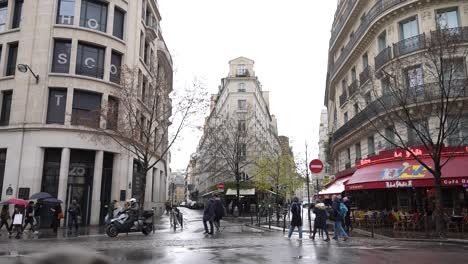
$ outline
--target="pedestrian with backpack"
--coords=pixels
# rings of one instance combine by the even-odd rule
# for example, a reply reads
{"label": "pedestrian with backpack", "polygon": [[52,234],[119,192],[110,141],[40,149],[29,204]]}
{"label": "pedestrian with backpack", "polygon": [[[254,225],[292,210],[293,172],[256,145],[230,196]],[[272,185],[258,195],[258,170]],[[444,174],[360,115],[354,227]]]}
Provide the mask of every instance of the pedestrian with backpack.
{"label": "pedestrian with backpack", "polygon": [[340,235],[340,232],[343,237],[343,241],[344,241],[348,240],[349,236],[348,235],[345,231],[343,227],[343,222],[348,210],[346,206],[339,197],[335,197],[332,206],[335,217],[334,232],[334,234],[333,239],[337,240]]}

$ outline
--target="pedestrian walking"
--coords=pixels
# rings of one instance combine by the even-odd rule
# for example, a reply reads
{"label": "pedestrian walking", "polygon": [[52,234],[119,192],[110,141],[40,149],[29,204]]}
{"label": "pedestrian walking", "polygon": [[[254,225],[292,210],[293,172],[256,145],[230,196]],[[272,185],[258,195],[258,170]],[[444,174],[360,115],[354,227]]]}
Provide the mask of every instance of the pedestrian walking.
{"label": "pedestrian walking", "polygon": [[[0,215],[0,232],[3,226],[5,226],[9,234],[11,235],[11,231],[10,228],[11,228],[8,222],[10,218],[9,207],[9,205],[3,205]],[[1,233],[0,235],[1,237]]]}
{"label": "pedestrian walking", "polygon": [[345,228],[348,233],[353,230],[352,222],[351,217],[351,212],[350,207],[351,209],[350,201],[349,197],[344,197],[343,200],[344,205],[347,207],[347,212],[344,220],[345,224]]}
{"label": "pedestrian walking", "polygon": [[220,220],[223,218],[225,210],[224,206],[220,198],[219,197],[218,193],[214,193],[213,196],[215,203],[215,211],[214,224],[216,228],[216,232],[220,232]]}
{"label": "pedestrian walking", "polygon": [[298,229],[299,235],[299,239],[302,239],[302,221],[301,212],[302,210],[299,201],[298,197],[293,197],[293,202],[291,206],[291,212],[292,218],[288,235],[288,238],[291,238],[293,232],[296,226]]}
{"label": "pedestrian walking", "polygon": [[[204,235],[205,234],[213,235],[213,223],[215,216],[215,201],[213,197],[208,200],[207,204],[204,209],[203,220],[205,231]],[[207,222],[209,222],[210,226],[210,230],[208,230]]]}
{"label": "pedestrian walking", "polygon": [[81,217],[81,209],[79,205],[76,200],[72,200],[72,202],[69,209],[68,210],[69,215],[68,216],[68,233],[71,234],[72,232],[72,228],[74,225],[75,231],[75,232],[78,236],[78,218]]}
{"label": "pedestrian walking", "polygon": [[35,226],[36,232],[34,233],[38,233],[38,229],[40,229],[41,225],[41,214],[43,206],[41,201],[37,201],[34,208],[34,212]]}
{"label": "pedestrian walking", "polygon": [[30,201],[28,206],[26,207],[25,212],[25,218],[24,225],[22,228],[23,233],[24,231],[29,224],[30,226],[30,231],[35,232],[34,221],[34,202],[32,201]]}
{"label": "pedestrian walking", "polygon": [[12,220],[13,220],[11,228],[11,232],[16,231],[17,234],[16,234],[15,238],[18,239],[21,237],[24,217],[23,210],[19,206],[15,206],[14,212],[12,216]]}
{"label": "pedestrian walking", "polygon": [[343,221],[345,217],[347,212],[347,208],[339,197],[335,197],[332,205],[333,211],[335,215],[334,234],[333,239],[337,240],[340,235],[340,232],[343,237],[343,241],[344,241],[348,240],[349,236],[343,228]]}
{"label": "pedestrian walking", "polygon": [[313,210],[314,215],[315,214],[314,226],[313,235],[309,237],[313,240],[315,239],[315,234],[316,236],[317,231],[322,231],[326,234],[326,238],[324,241],[328,242],[330,241],[329,234],[327,228],[327,224],[326,222],[328,217],[325,208],[325,204],[321,203],[317,203]]}
{"label": "pedestrian walking", "polygon": [[58,227],[60,227],[60,220],[63,219],[63,212],[61,207],[58,203],[55,207],[50,209],[50,210],[52,213],[52,217],[51,226],[53,230],[54,233],[58,233],[57,232]]}

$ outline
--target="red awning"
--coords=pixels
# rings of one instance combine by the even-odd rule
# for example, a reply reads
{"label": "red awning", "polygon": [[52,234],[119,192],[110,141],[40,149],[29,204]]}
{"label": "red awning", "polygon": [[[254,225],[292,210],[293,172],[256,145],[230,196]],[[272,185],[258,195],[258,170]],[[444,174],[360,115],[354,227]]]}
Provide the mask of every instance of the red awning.
{"label": "red awning", "polygon": [[[345,185],[345,190],[379,189],[388,188],[428,187],[434,186],[434,179],[432,174],[415,160],[405,160],[373,165],[358,169]],[[453,186],[468,185],[468,156],[459,156],[451,159],[444,167],[442,171],[442,186]],[[422,160],[430,166],[434,166],[432,160],[427,158]]]}
{"label": "red awning", "polygon": [[318,197],[320,199],[331,199],[333,195],[337,195],[342,193],[345,189],[345,183],[352,177],[350,176],[346,176],[348,177],[344,177],[337,179],[331,183],[323,190],[319,192]]}

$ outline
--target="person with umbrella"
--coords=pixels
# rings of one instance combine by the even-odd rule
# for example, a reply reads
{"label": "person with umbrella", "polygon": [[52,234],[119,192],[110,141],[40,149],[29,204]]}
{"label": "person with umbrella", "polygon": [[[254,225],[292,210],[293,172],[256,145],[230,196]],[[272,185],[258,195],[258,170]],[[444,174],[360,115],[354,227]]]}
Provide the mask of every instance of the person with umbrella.
{"label": "person with umbrella", "polygon": [[57,230],[60,225],[60,221],[63,217],[63,212],[60,203],[57,203],[54,208],[49,209],[52,213],[52,217],[51,226],[53,230],[54,233],[57,233]]}
{"label": "person with umbrella", "polygon": [[314,226],[313,235],[309,236],[313,241],[318,230],[323,230],[325,233],[327,238],[323,241],[329,242],[330,241],[329,234],[327,228],[327,224],[326,222],[328,217],[325,208],[325,204],[320,202],[318,202],[315,207],[314,206],[313,212],[315,215]]}
{"label": "person with umbrella", "polygon": [[30,226],[30,230],[34,233],[35,233],[34,220],[34,202],[32,201],[30,201],[28,206],[26,207],[25,218],[24,226],[22,227],[22,231],[24,231],[29,224]]}
{"label": "person with umbrella", "polygon": [[[2,228],[5,224],[7,230],[11,236],[10,224],[9,226],[8,220],[10,219],[9,206],[8,204],[4,204],[2,207],[2,209],[0,215],[0,232]],[[0,235],[1,237],[1,233]]]}

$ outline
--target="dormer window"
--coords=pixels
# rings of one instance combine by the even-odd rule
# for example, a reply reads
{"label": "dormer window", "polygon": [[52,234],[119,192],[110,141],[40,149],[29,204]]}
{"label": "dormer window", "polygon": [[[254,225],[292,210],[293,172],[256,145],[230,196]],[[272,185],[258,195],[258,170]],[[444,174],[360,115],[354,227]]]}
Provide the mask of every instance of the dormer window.
{"label": "dormer window", "polygon": [[247,76],[248,71],[247,70],[246,66],[244,65],[238,65],[237,71],[237,75],[240,76]]}

